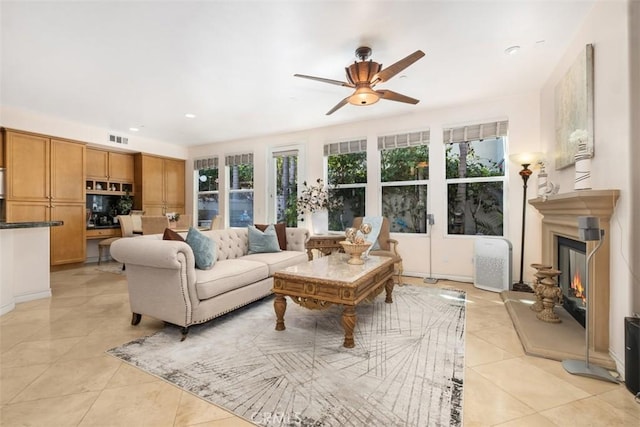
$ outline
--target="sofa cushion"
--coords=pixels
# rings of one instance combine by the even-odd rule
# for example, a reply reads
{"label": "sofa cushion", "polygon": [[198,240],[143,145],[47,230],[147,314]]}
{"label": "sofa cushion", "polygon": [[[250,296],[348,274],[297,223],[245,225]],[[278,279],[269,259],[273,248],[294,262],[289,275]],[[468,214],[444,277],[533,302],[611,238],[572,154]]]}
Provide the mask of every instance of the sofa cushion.
{"label": "sofa cushion", "polygon": [[[275,229],[280,249],[283,250],[287,250],[286,227],[286,223],[277,223],[273,224]],[[261,231],[265,231],[269,224],[254,224],[257,229]]]}
{"label": "sofa cushion", "polygon": [[243,259],[229,259],[216,262],[215,267],[209,270],[196,270],[196,292],[199,300],[205,300],[235,289],[240,288],[267,278],[269,274],[269,269],[267,265],[261,262]]}
{"label": "sofa cushion", "polygon": [[259,231],[255,226],[248,225],[249,254],[258,253],[264,253],[277,252],[281,251],[278,241],[275,229],[272,223],[263,231]]}
{"label": "sofa cushion", "polygon": [[181,241],[183,242],[185,241],[183,237],[179,234],[173,230],[166,228],[163,234],[163,240]]}
{"label": "sofa cushion", "polygon": [[214,242],[206,236],[199,232],[196,228],[190,227],[185,241],[191,248],[194,255],[196,268],[204,270],[209,269],[213,266],[216,260],[216,252],[215,250],[216,246]]}
{"label": "sofa cushion", "polygon": [[260,253],[247,255],[242,258],[247,260],[256,261],[267,264],[269,269],[269,276],[272,276],[274,272],[296,264],[309,261],[306,252],[290,251],[280,251],[282,252],[268,253]]}

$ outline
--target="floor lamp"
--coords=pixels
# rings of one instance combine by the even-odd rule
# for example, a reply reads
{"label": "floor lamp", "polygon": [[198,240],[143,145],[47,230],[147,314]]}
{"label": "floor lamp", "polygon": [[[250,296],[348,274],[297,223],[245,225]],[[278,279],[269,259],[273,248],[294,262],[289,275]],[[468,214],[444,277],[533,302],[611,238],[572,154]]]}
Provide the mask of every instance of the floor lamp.
{"label": "floor lamp", "polygon": [[438,279],[432,276],[432,227],[434,223],[434,218],[433,214],[427,214],[427,222],[429,226],[429,237],[428,235],[429,241],[429,277],[424,278],[424,282],[430,284],[434,284],[438,282]]}
{"label": "floor lamp", "polygon": [[529,178],[532,174],[532,170],[528,167],[543,158],[543,153],[535,153],[523,153],[511,155],[509,160],[522,166],[522,169],[519,173],[523,181],[522,217],[521,247],[520,256],[520,272],[519,281],[513,284],[513,291],[532,292],[532,288],[523,282],[524,253],[525,241],[525,229],[526,211],[527,189],[527,183]]}
{"label": "floor lamp", "polygon": [[597,217],[580,216],[578,219],[578,227],[580,239],[584,241],[598,241],[597,245],[588,255],[586,261],[585,284],[585,290],[584,292],[587,297],[587,303],[585,307],[585,360],[563,360],[562,364],[565,370],[570,373],[576,375],[584,376],[609,382],[618,383],[619,381],[603,368],[598,366],[590,365],[589,360],[589,315],[588,300],[591,296],[589,290],[591,285],[589,272],[590,260],[603,243],[604,231],[599,228],[599,221]]}

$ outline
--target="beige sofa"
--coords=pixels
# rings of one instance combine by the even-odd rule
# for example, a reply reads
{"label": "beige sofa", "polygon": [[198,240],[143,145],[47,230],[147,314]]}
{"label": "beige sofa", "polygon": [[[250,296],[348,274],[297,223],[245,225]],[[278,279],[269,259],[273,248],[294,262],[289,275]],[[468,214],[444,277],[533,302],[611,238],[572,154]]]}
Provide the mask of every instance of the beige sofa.
{"label": "beige sofa", "polygon": [[[205,322],[271,294],[274,271],[309,260],[305,251],[305,244],[309,237],[309,230],[301,228],[286,228],[287,251],[249,254],[248,230],[244,228],[230,228],[201,232],[216,243],[217,260],[210,270],[196,270],[193,251],[186,242],[162,240],[162,235],[153,235],[116,240],[111,246],[112,257],[126,265],[126,269],[131,309],[133,313],[132,324],[137,325],[144,314],[182,327],[183,340],[187,335],[189,326]],[[186,233],[180,234],[186,238]]]}

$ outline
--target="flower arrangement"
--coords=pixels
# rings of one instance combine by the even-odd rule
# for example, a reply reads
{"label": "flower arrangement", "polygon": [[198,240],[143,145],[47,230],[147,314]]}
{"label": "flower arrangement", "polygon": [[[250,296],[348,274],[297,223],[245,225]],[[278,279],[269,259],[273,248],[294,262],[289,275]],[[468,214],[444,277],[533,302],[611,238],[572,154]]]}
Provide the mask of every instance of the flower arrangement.
{"label": "flower arrangement", "polygon": [[586,142],[588,138],[588,131],[584,129],[576,129],[571,133],[569,137],[569,141],[573,144],[579,144],[582,142]]}
{"label": "flower arrangement", "polygon": [[306,181],[303,184],[304,187],[300,195],[297,199],[297,206],[298,214],[301,215],[329,209],[331,206],[329,199],[328,189],[324,185],[323,180],[319,178],[314,185],[308,185]]}
{"label": "flower arrangement", "polygon": [[167,213],[166,215],[169,221],[172,222],[176,222],[178,221],[180,217],[180,213],[173,212],[171,213]]}

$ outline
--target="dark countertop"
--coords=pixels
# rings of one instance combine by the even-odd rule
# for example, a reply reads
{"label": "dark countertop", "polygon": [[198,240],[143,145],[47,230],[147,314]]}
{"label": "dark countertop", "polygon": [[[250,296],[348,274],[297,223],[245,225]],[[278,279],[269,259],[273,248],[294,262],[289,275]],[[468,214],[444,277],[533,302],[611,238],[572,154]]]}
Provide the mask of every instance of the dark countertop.
{"label": "dark countertop", "polygon": [[100,229],[120,229],[120,225],[118,224],[113,224],[111,225],[103,225],[91,226],[86,228],[87,230]]}
{"label": "dark countertop", "polygon": [[39,221],[37,222],[13,222],[15,223],[0,222],[0,229],[8,229],[29,228],[49,227],[58,226],[63,226],[63,221]]}

